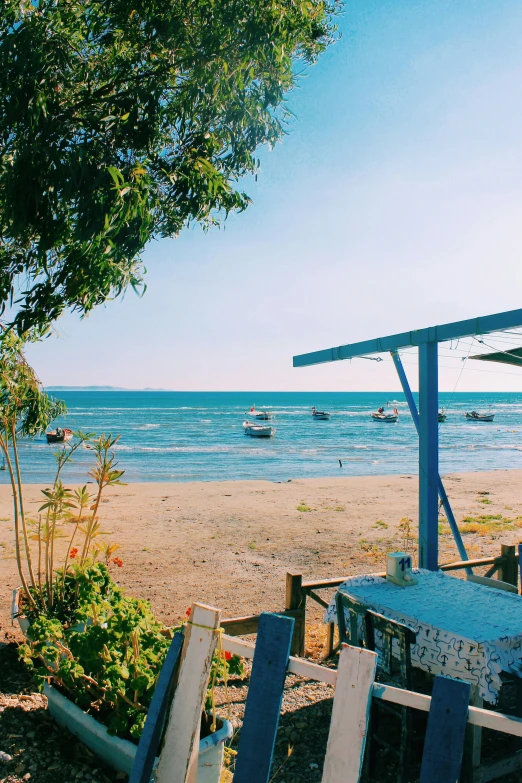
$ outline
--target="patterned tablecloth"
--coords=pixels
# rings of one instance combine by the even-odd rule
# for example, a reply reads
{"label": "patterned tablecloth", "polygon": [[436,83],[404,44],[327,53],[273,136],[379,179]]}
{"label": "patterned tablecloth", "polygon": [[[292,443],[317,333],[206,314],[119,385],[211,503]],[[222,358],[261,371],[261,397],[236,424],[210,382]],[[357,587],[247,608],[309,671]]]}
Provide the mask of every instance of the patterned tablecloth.
{"label": "patterned tablecloth", "polygon": [[[412,664],[434,674],[441,674],[466,680],[478,686],[479,694],[487,701],[496,704],[501,686],[500,672],[520,674],[522,665],[522,596],[484,586],[438,572],[417,569],[413,571],[419,582],[414,586],[400,587],[378,576],[367,575],[350,578],[338,588],[380,614],[407,625],[417,633],[417,642],[412,648]],[[334,596],[325,614],[325,622],[336,622],[336,607]]]}

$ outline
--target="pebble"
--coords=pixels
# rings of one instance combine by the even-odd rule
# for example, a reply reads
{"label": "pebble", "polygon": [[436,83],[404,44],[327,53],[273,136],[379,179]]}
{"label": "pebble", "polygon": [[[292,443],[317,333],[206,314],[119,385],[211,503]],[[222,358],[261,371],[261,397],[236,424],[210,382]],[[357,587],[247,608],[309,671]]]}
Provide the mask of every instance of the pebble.
{"label": "pebble", "polygon": [[2,763],[6,764],[10,762],[11,762],[12,758],[10,755],[2,751],[0,751],[0,763]]}

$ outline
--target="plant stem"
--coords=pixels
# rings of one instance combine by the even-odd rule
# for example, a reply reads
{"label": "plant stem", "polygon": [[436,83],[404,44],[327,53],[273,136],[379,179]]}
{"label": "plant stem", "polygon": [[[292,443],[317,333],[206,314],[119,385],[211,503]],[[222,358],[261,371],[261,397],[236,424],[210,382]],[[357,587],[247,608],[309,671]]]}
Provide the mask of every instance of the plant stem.
{"label": "plant stem", "polygon": [[42,581],[42,548],[41,529],[42,529],[41,522],[41,514],[38,514],[38,586],[41,600],[44,611],[46,610],[46,604],[44,596]]}
{"label": "plant stem", "polygon": [[11,427],[11,438],[13,451],[15,460],[16,476],[18,488],[18,493],[20,512],[20,516],[24,541],[27,563],[32,587],[36,589],[36,583],[32,566],[32,560],[29,546],[29,542],[25,517],[23,501],[23,489],[18,455],[16,429],[14,422]]}
{"label": "plant stem", "polygon": [[16,483],[8,448],[8,432],[6,428],[5,433],[5,440],[0,434],[0,446],[4,454],[8,468],[13,495],[14,509],[15,546],[16,559],[18,570],[24,591],[29,602],[36,611],[38,609],[29,590],[22,566],[19,537],[20,539],[19,524],[18,497]]}

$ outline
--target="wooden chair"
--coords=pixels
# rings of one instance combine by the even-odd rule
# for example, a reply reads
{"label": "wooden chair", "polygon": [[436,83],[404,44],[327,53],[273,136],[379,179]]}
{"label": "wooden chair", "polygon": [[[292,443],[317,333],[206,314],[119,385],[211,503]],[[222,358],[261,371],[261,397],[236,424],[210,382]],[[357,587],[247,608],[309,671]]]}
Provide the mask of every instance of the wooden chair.
{"label": "wooden chair", "polygon": [[[411,690],[411,646],[416,640],[416,633],[406,625],[396,622],[370,610],[366,610],[365,619],[365,636],[368,649],[376,651],[376,631],[381,637],[379,648],[379,660],[377,670],[377,680],[404,689]],[[375,744],[379,745],[398,758],[396,776],[397,783],[405,783],[408,778],[411,737],[411,712],[409,708],[380,700],[373,700],[371,716],[371,730],[369,737],[366,768],[369,777],[372,778],[375,756]],[[398,746],[389,742],[381,728],[383,712],[399,719],[400,740]],[[394,643],[399,657],[394,657]]]}
{"label": "wooden chair", "polygon": [[[365,631],[365,619],[368,608],[365,604],[357,601],[339,590],[336,595],[337,625],[338,623],[339,641],[340,645],[347,644],[358,647],[367,647],[359,631]],[[347,628],[346,619],[346,611],[349,615],[349,625]]]}

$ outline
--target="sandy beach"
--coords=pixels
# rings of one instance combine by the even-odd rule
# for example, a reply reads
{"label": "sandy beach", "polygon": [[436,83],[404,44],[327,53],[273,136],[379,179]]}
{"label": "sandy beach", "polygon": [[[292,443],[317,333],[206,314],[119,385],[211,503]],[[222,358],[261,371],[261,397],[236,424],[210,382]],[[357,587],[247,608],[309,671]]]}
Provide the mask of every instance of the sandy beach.
{"label": "sandy beach", "polygon": [[[331,577],[383,570],[385,552],[404,546],[404,519],[411,519],[412,536],[416,534],[418,477],[405,475],[295,480],[290,482],[240,481],[197,483],[142,483],[109,489],[102,504],[102,529],[112,531],[111,540],[118,543],[122,567],[111,566],[115,579],[135,595],[149,599],[160,618],[169,623],[181,618],[192,601],[199,600],[220,607],[228,617],[284,608],[284,574],[291,569],[309,577]],[[522,537],[522,470],[452,474],[444,479],[458,522],[468,517],[467,527],[475,531],[463,535],[469,556],[477,557],[499,552],[501,543],[517,543]],[[0,486],[0,628],[8,631],[11,589],[18,585],[14,554],[10,488]],[[459,559],[451,534],[440,535],[440,563]],[[26,492],[27,513],[34,516],[41,502],[40,485],[28,485]],[[415,553],[415,543],[408,548]]]}

